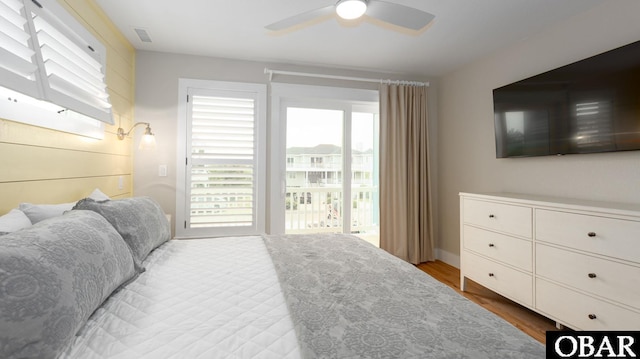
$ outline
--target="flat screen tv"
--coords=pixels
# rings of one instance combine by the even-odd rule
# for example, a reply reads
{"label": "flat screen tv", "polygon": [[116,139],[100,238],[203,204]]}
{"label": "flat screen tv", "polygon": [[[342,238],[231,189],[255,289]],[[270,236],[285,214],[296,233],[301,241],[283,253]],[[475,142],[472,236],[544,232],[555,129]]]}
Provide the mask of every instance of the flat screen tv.
{"label": "flat screen tv", "polygon": [[558,68],[493,90],[496,149],[496,158],[537,156],[636,150],[640,150],[640,41],[622,47]]}

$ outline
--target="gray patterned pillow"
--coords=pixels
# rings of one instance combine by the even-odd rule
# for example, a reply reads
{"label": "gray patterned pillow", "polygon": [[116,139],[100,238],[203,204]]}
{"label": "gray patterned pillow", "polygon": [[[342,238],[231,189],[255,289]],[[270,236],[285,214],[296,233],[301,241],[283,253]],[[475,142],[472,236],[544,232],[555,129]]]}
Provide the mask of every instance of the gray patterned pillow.
{"label": "gray patterned pillow", "polygon": [[113,291],[136,275],[130,250],[115,229],[101,216],[90,211],[72,211],[61,216],[42,221],[31,227],[4,236],[0,242],[0,358],[55,358],[72,342],[75,335],[89,317]]}
{"label": "gray patterned pillow", "polygon": [[61,216],[65,212],[71,210],[75,203],[76,202],[68,202],[70,203],[54,204],[43,204],[21,203],[19,204],[19,208],[30,220],[34,224],[43,220],[54,217]]}
{"label": "gray patterned pillow", "polygon": [[96,201],[89,198],[79,201],[74,209],[92,210],[104,216],[120,234],[131,249],[137,265],[142,269],[142,263],[151,251],[171,238],[170,225],[160,206],[152,199],[148,197],[134,197],[118,200]]}

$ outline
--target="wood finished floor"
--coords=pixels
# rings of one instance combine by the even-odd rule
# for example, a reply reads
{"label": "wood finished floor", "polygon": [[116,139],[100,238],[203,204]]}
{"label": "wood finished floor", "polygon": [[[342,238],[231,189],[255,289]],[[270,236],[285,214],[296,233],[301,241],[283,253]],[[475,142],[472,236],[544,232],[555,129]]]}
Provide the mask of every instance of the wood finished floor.
{"label": "wood finished floor", "polygon": [[469,299],[496,314],[535,339],[544,344],[546,343],[546,331],[550,331],[557,330],[555,326],[555,322],[532,311],[481,286],[472,281],[467,280],[467,289],[464,293],[460,289],[460,273],[458,269],[441,261],[418,264],[418,268],[422,270],[443,283],[453,288],[459,293]]}

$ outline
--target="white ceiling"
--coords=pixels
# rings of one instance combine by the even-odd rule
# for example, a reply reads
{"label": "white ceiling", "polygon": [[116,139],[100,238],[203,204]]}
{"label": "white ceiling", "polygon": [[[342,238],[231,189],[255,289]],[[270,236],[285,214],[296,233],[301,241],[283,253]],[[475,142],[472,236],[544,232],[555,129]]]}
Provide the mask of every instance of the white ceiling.
{"label": "white ceiling", "polygon": [[[418,33],[408,33],[384,26],[366,17],[351,25],[333,15],[278,34],[270,33],[264,26],[296,14],[333,4],[333,0],[96,0],[101,7],[136,49],[260,61],[334,67],[423,76],[441,76],[499,49],[517,42],[605,1],[601,0],[385,0],[420,9],[436,15],[434,22]],[[142,43],[133,28],[146,29],[153,43]]]}

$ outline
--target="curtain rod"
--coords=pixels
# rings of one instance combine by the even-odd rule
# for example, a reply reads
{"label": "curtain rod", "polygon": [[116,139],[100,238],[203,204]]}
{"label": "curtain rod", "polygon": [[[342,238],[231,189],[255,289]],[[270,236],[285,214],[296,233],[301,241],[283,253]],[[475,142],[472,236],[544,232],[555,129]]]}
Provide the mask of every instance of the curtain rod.
{"label": "curtain rod", "polygon": [[429,87],[429,82],[404,81],[404,80],[377,79],[371,78],[354,77],[344,76],[331,75],[312,73],[286,71],[276,70],[265,68],[264,73],[269,75],[269,81],[272,81],[273,75],[284,75],[306,77],[341,80],[355,81],[375,83],[398,84]]}

